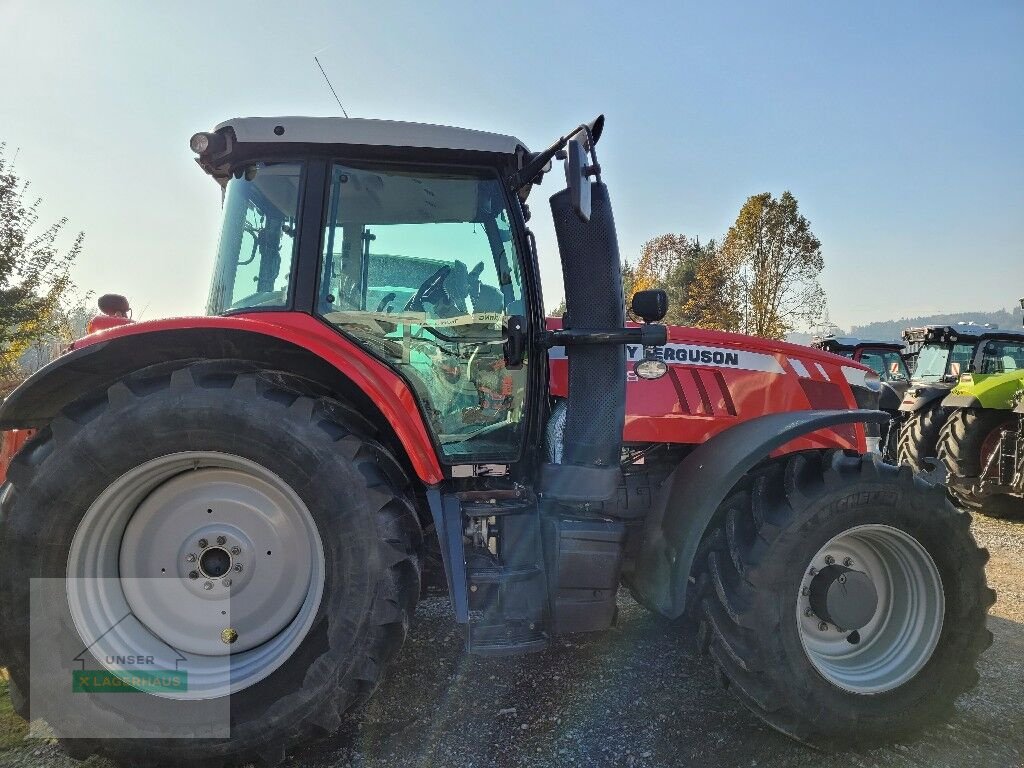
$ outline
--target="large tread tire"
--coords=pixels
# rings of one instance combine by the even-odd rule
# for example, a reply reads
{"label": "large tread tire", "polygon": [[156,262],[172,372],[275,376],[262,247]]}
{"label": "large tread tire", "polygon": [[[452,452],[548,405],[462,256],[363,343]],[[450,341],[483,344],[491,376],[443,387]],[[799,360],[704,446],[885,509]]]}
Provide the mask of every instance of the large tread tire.
{"label": "large tread tire", "polygon": [[923,460],[928,459],[935,459],[937,455],[937,445],[942,427],[951,411],[934,402],[908,415],[901,425],[898,439],[897,464],[909,466],[914,472],[927,472],[930,468]]}
{"label": "large tread tire", "polygon": [[[837,451],[823,454],[799,454],[756,473],[723,503],[718,525],[708,534],[718,542],[697,570],[707,577],[707,587],[699,596],[701,622],[697,637],[701,648],[713,661],[721,681],[747,708],[772,727],[807,744],[823,749],[862,748],[910,739],[922,729],[949,718],[955,698],[977,684],[976,660],[992,641],[985,617],[996,596],[986,583],[984,568],[989,553],[977,546],[969,530],[970,517],[950,504],[942,488],[929,485],[905,468],[898,469],[870,457],[851,457]],[[946,613],[937,646],[922,670],[901,686],[883,693],[861,695],[843,690],[823,677],[810,661],[800,639],[795,610],[804,566],[824,543],[850,527],[877,522],[909,532],[928,550],[942,577]]]}
{"label": "large tread tire", "polygon": [[[29,717],[29,581],[34,578],[65,578],[69,545],[86,508],[112,480],[146,460],[182,450],[221,451],[261,463],[290,485],[306,505],[320,531],[326,563],[324,594],[309,633],[283,665],[264,679],[231,695],[231,734],[229,738],[62,739],[66,752],[80,760],[97,753],[124,765],[155,767],[277,765],[291,748],[339,729],[343,713],[370,697],[405,638],[420,590],[421,526],[406,492],[408,481],[400,465],[385,447],[364,435],[365,420],[337,400],[306,394],[302,381],[279,372],[240,369],[233,361],[208,361],[178,367],[158,366],[123,379],[104,393],[72,405],[15,457],[0,506],[0,648],[11,675],[14,705],[21,716]],[[140,717],[139,727],[160,733],[159,726]],[[35,695],[64,696],[64,690],[43,690]]]}
{"label": "large tread tire", "polygon": [[947,486],[958,503],[968,509],[991,517],[1019,519],[1024,518],[1024,498],[1002,494],[980,496],[973,493],[973,486],[979,479],[984,469],[982,453],[994,432],[1008,426],[1016,427],[1018,416],[1008,411],[974,408],[962,408],[955,411],[943,426],[939,438],[937,456],[947,472]]}

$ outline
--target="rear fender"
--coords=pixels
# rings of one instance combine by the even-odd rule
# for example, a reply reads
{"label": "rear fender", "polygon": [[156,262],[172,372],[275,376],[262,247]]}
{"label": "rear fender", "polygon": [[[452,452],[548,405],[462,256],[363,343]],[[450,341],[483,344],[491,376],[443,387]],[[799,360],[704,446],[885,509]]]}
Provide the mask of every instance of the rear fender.
{"label": "rear fender", "polygon": [[108,387],[130,373],[159,363],[213,359],[237,360],[306,378],[351,404],[391,436],[407,457],[411,470],[428,486],[444,479],[434,447],[413,393],[401,377],[361,348],[307,314],[284,312],[238,316],[177,319],[126,326],[82,339],[77,348],[40,369],[0,404],[0,429],[45,427],[68,404],[92,393],[105,392]]}
{"label": "rear fender", "polygon": [[749,420],[722,432],[698,447],[683,460],[666,480],[645,523],[644,539],[631,584],[647,598],[647,603],[669,618],[676,618],[684,612],[690,574],[698,547],[717,510],[741,478],[774,451],[795,438],[825,428],[848,423],[885,423],[891,418],[886,412],[863,410],[837,410],[833,411],[805,411],[771,414]]}

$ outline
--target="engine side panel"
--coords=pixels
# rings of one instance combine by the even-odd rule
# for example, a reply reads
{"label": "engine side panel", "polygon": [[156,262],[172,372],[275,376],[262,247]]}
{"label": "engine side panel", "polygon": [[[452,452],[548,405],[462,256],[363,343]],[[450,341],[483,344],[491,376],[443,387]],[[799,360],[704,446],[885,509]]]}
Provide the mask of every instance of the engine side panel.
{"label": "engine side panel", "polygon": [[[868,368],[841,356],[783,342],[718,331],[670,326],[668,343],[654,352],[668,364],[668,374],[656,380],[641,380],[633,373],[632,364],[643,357],[643,347],[627,346],[627,401],[624,440],[628,443],[656,443],[701,444],[727,428],[764,414],[812,410],[841,410],[858,408],[848,378],[861,381]],[[777,450],[776,454],[830,447],[865,451],[866,445],[863,425],[843,423],[798,437]],[[568,394],[566,361],[563,348],[553,348],[549,353],[552,395],[562,397]],[[560,320],[549,318],[548,329],[560,328]]]}

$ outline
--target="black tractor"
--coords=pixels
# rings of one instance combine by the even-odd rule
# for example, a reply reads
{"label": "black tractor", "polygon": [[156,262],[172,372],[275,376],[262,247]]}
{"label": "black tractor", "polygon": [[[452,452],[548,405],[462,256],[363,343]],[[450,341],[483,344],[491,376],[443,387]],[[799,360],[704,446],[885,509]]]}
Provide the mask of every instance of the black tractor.
{"label": "black tractor", "polygon": [[895,464],[899,431],[902,415],[899,409],[910,383],[909,365],[904,345],[896,341],[880,341],[830,335],[823,337],[816,337],[810,346],[852,359],[873,369],[879,376],[881,383],[879,409],[890,413],[890,422],[880,426],[878,451],[886,462]]}

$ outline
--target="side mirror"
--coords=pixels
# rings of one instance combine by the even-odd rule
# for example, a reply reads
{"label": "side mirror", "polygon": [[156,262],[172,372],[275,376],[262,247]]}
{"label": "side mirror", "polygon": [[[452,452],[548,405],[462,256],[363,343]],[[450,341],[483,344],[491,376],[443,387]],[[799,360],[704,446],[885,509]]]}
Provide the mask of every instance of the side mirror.
{"label": "side mirror", "polygon": [[658,322],[664,318],[668,309],[668,302],[667,293],[660,289],[651,289],[636,292],[633,296],[631,302],[631,307],[633,314],[643,319],[645,323]]}
{"label": "side mirror", "polygon": [[570,200],[573,208],[582,221],[589,221],[591,214],[591,182],[589,177],[591,170],[588,164],[588,157],[583,141],[571,139],[567,142],[565,167],[567,186],[570,192]]}

